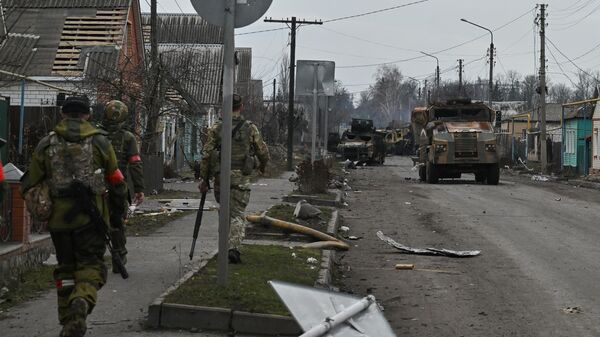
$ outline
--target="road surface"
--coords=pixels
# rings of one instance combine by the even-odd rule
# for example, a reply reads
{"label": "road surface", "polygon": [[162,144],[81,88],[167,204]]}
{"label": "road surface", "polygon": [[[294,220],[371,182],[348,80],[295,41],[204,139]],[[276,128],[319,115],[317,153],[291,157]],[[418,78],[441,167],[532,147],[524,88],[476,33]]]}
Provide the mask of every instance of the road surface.
{"label": "road surface", "polygon": [[[385,166],[360,168],[348,174],[349,184],[353,189],[348,196],[349,207],[342,212],[351,234],[362,238],[352,242],[355,247],[341,256],[341,289],[361,295],[372,293],[383,305],[386,316],[398,336],[600,336],[600,191],[553,183],[533,182],[521,179],[511,181],[502,176],[500,186],[475,185],[473,176],[464,175],[462,180],[451,180],[435,185],[420,183],[409,159],[401,157],[387,157]],[[378,230],[406,245],[416,247],[434,247],[461,250],[481,250],[481,256],[464,259],[400,254],[376,237]],[[394,270],[396,263],[414,263],[419,270]]]}

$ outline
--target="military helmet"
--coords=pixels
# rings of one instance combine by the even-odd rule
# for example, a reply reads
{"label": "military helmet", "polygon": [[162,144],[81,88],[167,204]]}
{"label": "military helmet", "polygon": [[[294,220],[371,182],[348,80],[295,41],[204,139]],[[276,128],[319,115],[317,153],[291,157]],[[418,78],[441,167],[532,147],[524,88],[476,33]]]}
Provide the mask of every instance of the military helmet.
{"label": "military helmet", "polygon": [[128,115],[128,107],[121,101],[117,100],[113,100],[108,102],[105,109],[104,119],[112,123],[119,123],[124,122]]}
{"label": "military helmet", "polygon": [[243,103],[243,100],[241,96],[237,94],[233,94],[232,103],[232,108],[235,110],[241,107]]}

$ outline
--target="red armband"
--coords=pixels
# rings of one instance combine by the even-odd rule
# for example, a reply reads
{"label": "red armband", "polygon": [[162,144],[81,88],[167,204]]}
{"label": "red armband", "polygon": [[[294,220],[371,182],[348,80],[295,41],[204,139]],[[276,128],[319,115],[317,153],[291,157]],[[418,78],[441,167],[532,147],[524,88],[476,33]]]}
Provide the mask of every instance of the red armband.
{"label": "red armband", "polygon": [[138,155],[134,155],[130,157],[129,156],[128,163],[140,162],[141,161],[141,157]]}
{"label": "red armband", "polygon": [[116,169],[111,175],[107,175],[106,179],[109,184],[112,185],[116,185],[119,183],[124,181],[124,177],[122,173],[119,169]]}
{"label": "red armband", "polygon": [[2,162],[0,160],[0,182],[1,184],[4,180],[5,179],[4,174]]}

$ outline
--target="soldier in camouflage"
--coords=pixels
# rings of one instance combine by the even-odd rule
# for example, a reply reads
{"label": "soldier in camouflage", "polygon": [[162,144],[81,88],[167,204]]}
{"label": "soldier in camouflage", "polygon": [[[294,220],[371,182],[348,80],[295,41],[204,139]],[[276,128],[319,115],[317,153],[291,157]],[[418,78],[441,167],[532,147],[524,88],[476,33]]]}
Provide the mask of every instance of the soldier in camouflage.
{"label": "soldier in camouflage", "polygon": [[[6,186],[5,180],[3,167],[1,159],[0,160],[0,203],[1,201],[2,203],[5,192]],[[0,148],[1,148],[5,145],[6,141],[4,139],[0,138]]]}
{"label": "soldier in camouflage", "polygon": [[[242,100],[239,95],[233,94],[233,121],[231,163],[231,191],[230,210],[231,224],[229,236],[229,250],[228,255],[230,263],[241,263],[240,249],[242,241],[245,235],[245,227],[244,212],[250,198],[249,177],[256,168],[262,173],[264,173],[269,157],[268,149],[262,138],[258,129],[253,123],[244,119],[241,115],[243,108]],[[203,148],[199,172],[201,180],[199,187],[201,192],[205,192],[209,189],[207,182],[211,177],[215,178],[214,187],[215,197],[218,203],[220,199],[219,173],[221,134],[222,123],[218,123],[209,130],[207,141]]]}
{"label": "soldier in camouflage", "polygon": [[[79,196],[70,191],[71,184],[76,181],[82,183],[93,192],[92,198],[107,223],[109,219],[109,203],[107,199],[112,200],[110,204],[122,210],[126,208],[125,195],[127,191],[123,176],[118,167],[114,150],[102,131],[93,127],[88,121],[90,115],[89,102],[86,97],[68,97],[62,107],[62,119],[50,134],[42,139],[34,151],[28,171],[22,180],[22,194],[44,182],[48,184],[52,206],[48,226],[55,249],[58,264],[54,271],[54,277],[57,290],[59,323],[64,326],[59,336],[81,337],[86,333],[86,318],[96,304],[98,291],[106,282],[107,272],[103,257],[106,249],[105,239],[92,223],[87,213],[79,213],[71,220],[67,220],[67,214],[77,207]],[[111,186],[111,193],[106,194],[106,185]]]}
{"label": "soldier in camouflage", "polygon": [[[140,205],[144,200],[144,188],[143,167],[136,139],[134,134],[124,129],[124,124],[128,114],[128,108],[123,102],[116,100],[112,100],[106,104],[103,121],[99,128],[107,132],[107,136],[114,148],[118,163],[119,168],[124,175],[127,182],[128,173],[133,184],[134,194],[133,205]],[[124,264],[126,263],[126,236],[124,222],[126,214],[117,214],[111,206],[110,216],[112,229],[111,236],[113,247],[113,251],[119,254]],[[113,274],[118,272],[113,265]]]}

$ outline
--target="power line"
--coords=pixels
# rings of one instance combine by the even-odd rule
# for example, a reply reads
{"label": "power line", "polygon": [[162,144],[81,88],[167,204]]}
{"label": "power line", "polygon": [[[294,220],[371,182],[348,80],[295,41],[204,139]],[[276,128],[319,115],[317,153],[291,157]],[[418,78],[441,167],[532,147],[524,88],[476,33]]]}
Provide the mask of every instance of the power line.
{"label": "power line", "polygon": [[561,51],[555,44],[552,40],[547,37],[546,38],[546,39],[555,49],[557,51],[574,66],[583,73],[587,75],[597,81],[600,82],[600,79],[599,79],[593,75],[584,70],[580,67]]}
{"label": "power line", "polygon": [[548,48],[548,50],[551,56],[554,60],[556,64],[559,68],[561,72],[569,81],[576,89],[577,86],[574,82],[566,73],[562,66],[558,61],[554,54],[550,48]]}
{"label": "power line", "polygon": [[375,14],[388,11],[397,9],[414,5],[427,2],[431,0],[418,0],[420,1],[415,1],[413,2],[395,6],[377,10],[372,11],[358,14],[354,15],[337,18],[324,21],[324,23],[335,22],[365,16]]}

